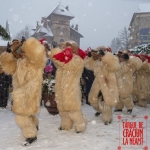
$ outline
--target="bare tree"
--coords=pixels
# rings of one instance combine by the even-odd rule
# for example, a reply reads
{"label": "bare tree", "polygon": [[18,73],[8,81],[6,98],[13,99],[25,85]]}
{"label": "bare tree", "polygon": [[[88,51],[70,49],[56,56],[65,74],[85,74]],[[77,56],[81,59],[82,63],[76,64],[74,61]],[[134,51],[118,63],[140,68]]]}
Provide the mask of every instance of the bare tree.
{"label": "bare tree", "polygon": [[130,39],[129,35],[130,37],[129,32],[125,26],[119,33],[117,38],[114,38],[111,42],[110,46],[113,52],[115,53],[122,49],[129,49],[129,37]]}
{"label": "bare tree", "polygon": [[125,26],[119,33],[119,39],[121,43],[121,48],[124,49],[129,49],[129,44],[130,36],[129,32]]}
{"label": "bare tree", "polygon": [[119,38],[114,38],[111,42],[110,46],[112,50],[113,53],[117,53],[121,48],[121,40],[120,42]]}
{"label": "bare tree", "polygon": [[21,39],[23,37],[21,36],[25,37],[25,39],[29,38],[31,35],[31,30],[29,26],[25,26],[25,28],[23,29],[14,36],[15,39]]}

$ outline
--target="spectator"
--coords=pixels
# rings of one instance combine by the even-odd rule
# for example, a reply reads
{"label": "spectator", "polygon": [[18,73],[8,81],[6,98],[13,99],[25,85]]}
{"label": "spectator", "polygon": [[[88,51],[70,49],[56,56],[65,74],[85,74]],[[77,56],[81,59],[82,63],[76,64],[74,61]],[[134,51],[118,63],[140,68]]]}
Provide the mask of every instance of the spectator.
{"label": "spectator", "polygon": [[9,82],[10,84],[9,80],[9,76],[4,73],[0,64],[0,107],[5,108],[6,108],[9,96]]}

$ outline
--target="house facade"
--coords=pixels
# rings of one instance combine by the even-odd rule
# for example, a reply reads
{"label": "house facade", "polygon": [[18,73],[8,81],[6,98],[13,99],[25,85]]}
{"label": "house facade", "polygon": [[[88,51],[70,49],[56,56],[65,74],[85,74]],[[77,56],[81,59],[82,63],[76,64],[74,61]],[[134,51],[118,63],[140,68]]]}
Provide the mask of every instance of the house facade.
{"label": "house facade", "polygon": [[139,13],[134,13],[132,19],[130,23],[129,29],[130,33],[130,48],[134,48],[134,47],[142,44],[146,44],[150,43],[150,12],[141,12]]}
{"label": "house facade", "polygon": [[37,25],[35,29],[33,29],[34,33],[32,36],[38,39],[46,38],[49,44],[53,42],[51,41],[54,41],[58,43],[63,42],[69,40],[74,40],[80,47],[80,38],[84,38],[83,37],[78,31],[78,25],[73,26],[70,26],[70,20],[74,18],[74,17],[69,11],[69,6],[65,7],[60,4],[54,9],[54,10],[51,14],[46,17],[42,17],[41,22],[41,24],[40,25],[37,21]]}

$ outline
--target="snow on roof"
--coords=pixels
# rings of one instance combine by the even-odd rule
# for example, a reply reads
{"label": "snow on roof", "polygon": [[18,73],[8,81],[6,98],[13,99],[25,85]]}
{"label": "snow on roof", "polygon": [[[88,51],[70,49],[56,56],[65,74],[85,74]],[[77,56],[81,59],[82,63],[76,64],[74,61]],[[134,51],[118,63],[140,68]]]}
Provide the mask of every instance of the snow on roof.
{"label": "snow on roof", "polygon": [[83,35],[82,35],[76,30],[72,27],[70,27],[70,29],[79,34],[82,39],[83,37]]}
{"label": "snow on roof", "polygon": [[43,25],[44,25],[42,22],[41,27],[34,33],[40,33],[38,32],[43,33],[47,36],[53,36],[53,34],[50,28],[49,27],[48,25],[46,29]]}
{"label": "snow on roof", "polygon": [[0,46],[7,46],[8,41],[5,41],[0,39]]}
{"label": "snow on roof", "polygon": [[150,3],[142,3],[144,4],[139,4],[139,12],[150,12]]}
{"label": "snow on roof", "polygon": [[60,4],[54,9],[55,10],[51,13],[54,14],[66,16],[70,16],[68,17],[74,18],[74,17],[65,7]]}

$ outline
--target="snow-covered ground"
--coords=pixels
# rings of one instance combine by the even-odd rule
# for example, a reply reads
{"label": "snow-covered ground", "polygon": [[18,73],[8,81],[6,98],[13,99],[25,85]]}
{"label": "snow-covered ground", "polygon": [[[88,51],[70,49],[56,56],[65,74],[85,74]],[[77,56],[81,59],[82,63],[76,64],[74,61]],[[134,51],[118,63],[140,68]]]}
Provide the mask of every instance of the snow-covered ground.
{"label": "snow-covered ground", "polygon": [[[129,150],[136,149],[136,150],[140,149],[143,150],[143,148],[146,144],[146,139],[147,141],[147,145],[150,149],[150,141],[149,143],[150,135],[150,104],[145,108],[141,108],[137,106],[134,107],[132,115],[126,115],[126,110],[124,107],[123,112],[117,112],[113,113],[113,120],[112,124],[108,125],[104,125],[102,121],[101,116],[97,117],[94,116],[95,111],[92,107],[86,104],[82,104],[82,109],[88,120],[88,123],[86,131],[78,134],[74,132],[74,128],[70,131],[61,131],[57,129],[60,125],[60,119],[59,115],[54,116],[49,114],[47,110],[43,105],[41,108],[41,110],[37,117],[39,118],[40,124],[40,128],[38,132],[38,140],[28,147],[24,147],[20,144],[25,140],[21,133],[21,131],[14,121],[15,116],[12,112],[10,108],[10,101],[7,109],[0,108],[0,150],[117,150],[120,143],[122,143],[121,138],[122,140],[122,121],[126,121],[143,122],[144,132],[144,142],[143,146],[134,146],[127,149]],[[143,116],[148,116],[147,125]],[[122,148],[121,150],[125,150],[128,146],[122,146],[121,144]],[[119,123],[118,115],[122,117]],[[147,132],[147,140],[146,138],[146,131]],[[119,138],[120,135],[120,140]]]}

